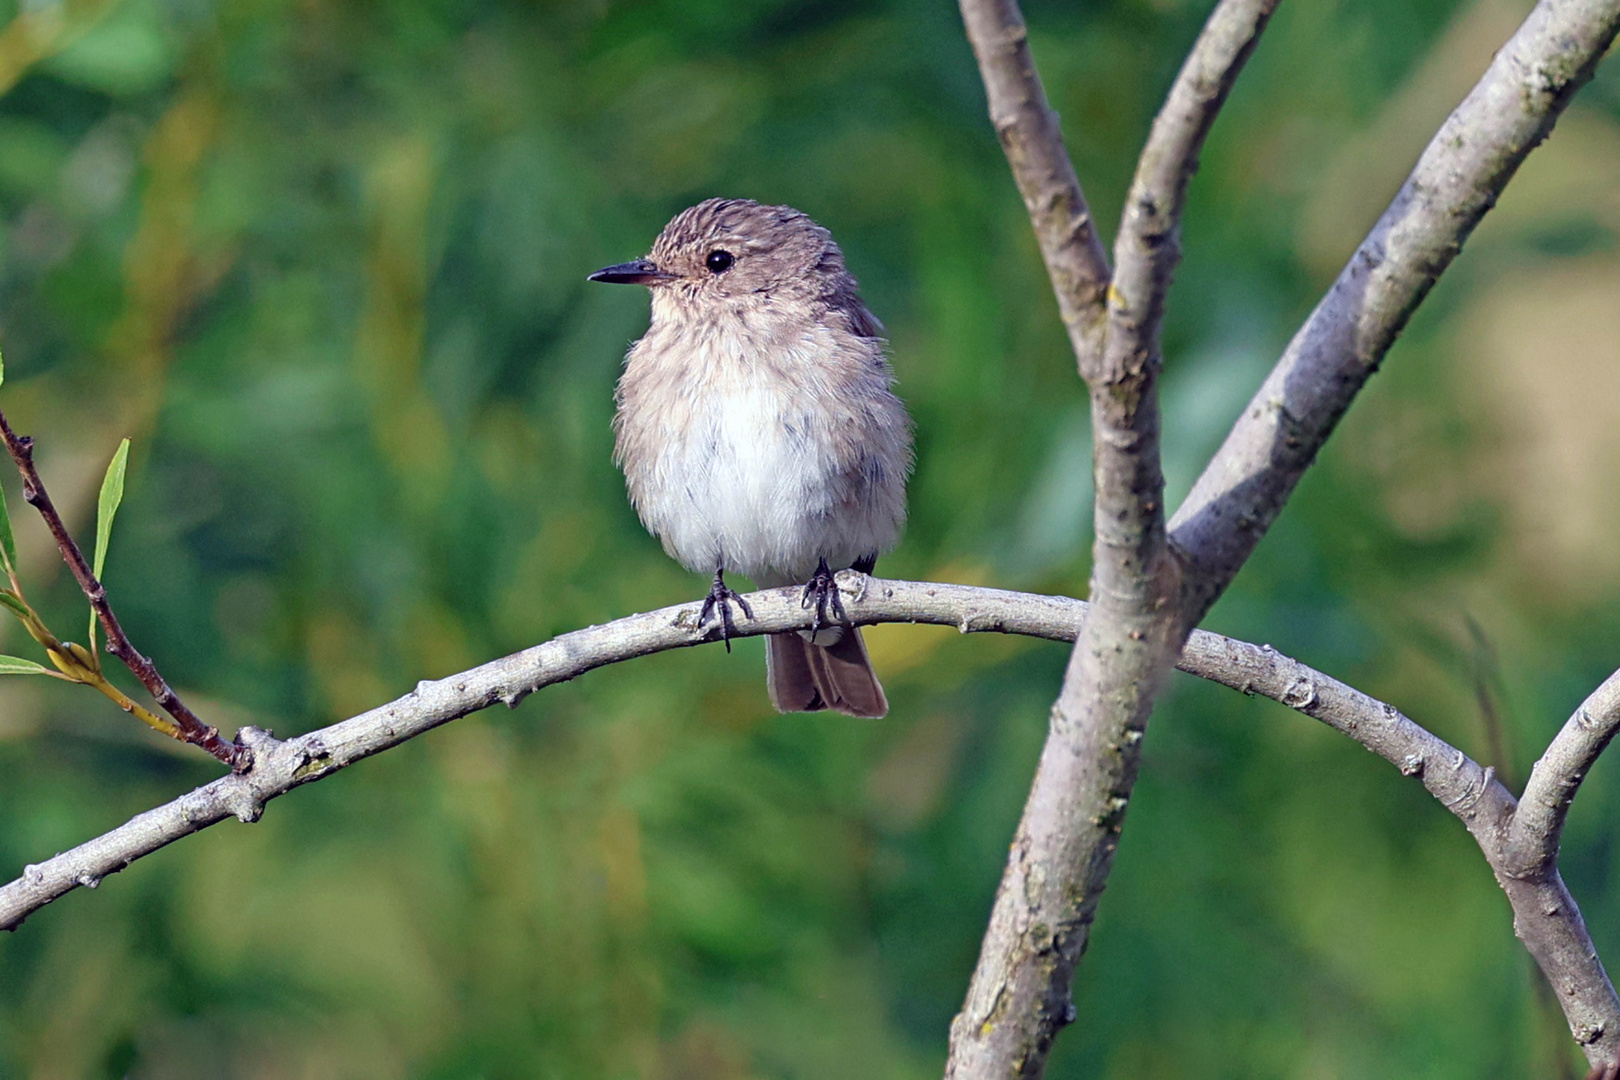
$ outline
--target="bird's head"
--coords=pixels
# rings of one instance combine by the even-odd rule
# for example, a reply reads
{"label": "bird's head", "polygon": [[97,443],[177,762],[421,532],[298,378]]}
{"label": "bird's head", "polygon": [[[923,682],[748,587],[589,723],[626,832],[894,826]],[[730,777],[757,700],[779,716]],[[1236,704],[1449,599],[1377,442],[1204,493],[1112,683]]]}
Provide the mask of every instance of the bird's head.
{"label": "bird's head", "polygon": [[853,296],[855,284],[830,233],[804,214],[787,206],[765,206],[751,200],[710,199],[681,212],[666,225],[646,258],[605,268],[588,276],[591,281],[648,285],[655,292],[655,311],[663,300],[682,306],[724,304],[752,299],[773,303],[795,299],[810,301],[843,293]]}

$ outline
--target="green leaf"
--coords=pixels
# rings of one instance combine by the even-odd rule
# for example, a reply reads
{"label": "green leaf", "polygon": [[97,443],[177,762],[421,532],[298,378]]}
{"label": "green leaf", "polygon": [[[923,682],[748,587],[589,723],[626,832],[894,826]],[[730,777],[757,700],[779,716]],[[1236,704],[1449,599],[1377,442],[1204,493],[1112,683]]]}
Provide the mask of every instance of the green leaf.
{"label": "green leaf", "polygon": [[4,560],[0,570],[4,570],[9,575],[14,573],[16,565],[15,545],[3,488],[0,488],[0,559]]}
{"label": "green leaf", "polygon": [[33,661],[22,658],[6,655],[0,655],[0,675],[11,674],[51,674],[51,670]]}
{"label": "green leaf", "polygon": [[4,377],[4,373],[3,354],[0,354],[0,385],[3,385]]}
{"label": "green leaf", "polygon": [[7,607],[20,616],[26,616],[29,612],[27,605],[22,602],[20,598],[9,590],[0,590],[0,603]]}
{"label": "green leaf", "polygon": [[98,499],[96,541],[93,564],[93,572],[97,579],[101,578],[113,521],[123,496],[130,439],[124,438],[108,467]]}

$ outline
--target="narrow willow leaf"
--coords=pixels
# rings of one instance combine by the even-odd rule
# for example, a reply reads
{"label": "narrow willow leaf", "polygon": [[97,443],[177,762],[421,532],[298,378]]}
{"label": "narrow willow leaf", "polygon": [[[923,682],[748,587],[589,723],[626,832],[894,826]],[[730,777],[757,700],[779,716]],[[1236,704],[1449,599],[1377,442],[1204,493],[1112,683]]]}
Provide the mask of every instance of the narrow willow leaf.
{"label": "narrow willow leaf", "polygon": [[122,499],[130,440],[126,437],[121,443],[107,470],[98,499],[96,541],[93,564],[94,575],[100,580],[102,574],[113,521]]}
{"label": "narrow willow leaf", "polygon": [[[108,467],[98,498],[96,541],[93,563],[93,575],[99,580],[102,576],[112,525],[123,496],[130,439],[124,438]],[[89,615],[87,633],[93,669],[99,671],[99,662],[95,660],[97,656],[97,614],[93,607]]]}
{"label": "narrow willow leaf", "polygon": [[15,594],[8,590],[0,590],[0,604],[2,604],[20,616],[26,616],[29,612],[29,608]]}
{"label": "narrow willow leaf", "polygon": [[52,674],[49,669],[35,662],[22,658],[6,655],[0,655],[0,675],[11,674]]}
{"label": "narrow willow leaf", "polygon": [[11,526],[3,488],[0,488],[0,559],[4,559],[4,565],[0,567],[8,575],[14,573],[16,565],[16,557],[13,534]]}

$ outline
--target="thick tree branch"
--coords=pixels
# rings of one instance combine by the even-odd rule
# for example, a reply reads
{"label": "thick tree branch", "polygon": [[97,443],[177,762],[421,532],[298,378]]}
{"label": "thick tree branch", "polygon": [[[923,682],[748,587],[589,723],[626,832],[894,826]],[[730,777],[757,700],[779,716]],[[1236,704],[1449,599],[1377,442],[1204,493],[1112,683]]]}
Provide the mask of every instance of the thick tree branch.
{"label": "thick tree branch", "polygon": [[1189,557],[1196,570],[1192,583],[1210,603],[1225,588],[1265,533],[1349,405],[1376,368],[1414,310],[1528,155],[1548,134],[1578,88],[1586,83],[1620,28],[1620,0],[1541,0],[1426,148],[1398,194],[1295,337],[1171,521],[1172,543]]}
{"label": "thick tree branch", "polygon": [[[716,639],[714,629],[698,630],[696,601],[589,627],[445,679],[423,682],[410,694],[359,716],[283,742],[249,727],[240,736],[255,753],[251,771],[221,778],[56,857],[26,868],[20,878],[0,887],[0,927],[13,930],[32,912],[78,887],[91,887],[145,855],[229,817],[256,822],[268,801],[452,720],[500,702],[514,705],[530,692],[609,664]],[[1595,1059],[1620,1049],[1620,1006],[1590,943],[1580,913],[1552,866],[1536,878],[1515,877],[1500,869],[1514,801],[1489,770],[1394,709],[1273,650],[1194,630],[1177,665],[1181,670],[1249,694],[1273,699],[1354,739],[1421,783],[1471,830],[1514,907],[1515,927],[1555,988],[1575,1032]],[[856,623],[909,622],[956,626],[962,633],[998,632],[1073,642],[1089,608],[1079,600],[957,585],[882,580],[846,571],[837,577],[848,614]],[[806,627],[813,616],[799,604],[799,589],[766,590],[747,597],[757,617],[736,627],[739,637]]]}
{"label": "thick tree branch", "polygon": [[1107,297],[1107,330],[1102,355],[1081,355],[1081,369],[1090,393],[1096,502],[1091,612],[1071,658],[1036,775],[1013,844],[965,1004],[953,1023],[946,1076],[960,1079],[1042,1075],[1055,1033],[1074,1018],[1069,986],[1108,874],[1138,769],[1141,742],[1156,694],[1202,610],[1189,613],[1179,601],[1182,573],[1166,547],[1157,387],[1164,303],[1178,255],[1175,237],[1201,145],[1277,0],[1220,0],[1184,65],[1147,140],[1116,244],[1116,275]]}
{"label": "thick tree branch", "polygon": [[1081,367],[1101,355],[1106,290],[1110,276],[1106,256],[1074,169],[1064,145],[1056,114],[1051,110],[1028,48],[1027,29],[1015,0],[960,0],[961,12],[986,91],[991,118],[1028,211],[1075,355]]}

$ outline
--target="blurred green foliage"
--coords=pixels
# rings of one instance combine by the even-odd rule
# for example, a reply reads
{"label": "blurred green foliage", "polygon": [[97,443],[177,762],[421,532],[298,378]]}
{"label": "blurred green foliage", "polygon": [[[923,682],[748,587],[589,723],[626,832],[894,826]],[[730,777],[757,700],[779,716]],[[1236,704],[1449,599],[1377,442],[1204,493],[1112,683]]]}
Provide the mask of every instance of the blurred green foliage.
{"label": "blurred green foliage", "polygon": [[[0,326],[9,370],[3,403],[82,536],[93,520],[95,486],[120,437],[136,440],[106,576],[130,634],[208,720],[302,732],[549,635],[701,593],[638,527],[608,456],[617,361],[646,322],[643,295],[586,285],[586,272],[643,253],[669,215],[715,193],[795,204],[834,230],[891,336],[901,390],[919,423],[910,530],[882,572],[1083,594],[1089,541],[1084,399],[953,8],[933,2],[422,0],[39,0],[0,18]],[[40,913],[0,944],[0,1076],[907,1078],[937,1075],[1066,655],[1056,646],[893,626],[870,635],[894,708],[883,723],[770,713],[757,642],[655,656],[463,721],[273,805],[262,824],[210,829]],[[1503,773],[1520,777],[1553,730],[1620,657],[1619,441],[1620,79],[1612,60],[1468,246],[1208,626],[1274,645],[1388,700],[1480,757],[1489,753],[1482,700],[1502,719]],[[1557,1077],[1574,1057],[1542,1004],[1502,899],[1460,825],[1382,762],[1280,707],[1180,680],[1155,719],[1121,853],[1051,1077]],[[1166,340],[1167,471],[1178,498],[1426,139],[1528,6],[1515,0],[1368,0],[1283,7],[1216,129],[1194,188]],[[80,688],[0,682],[0,851],[7,876],[217,774]],[[1208,5],[1183,0],[1029,4],[1034,49],[1099,220],[1110,235],[1137,146]],[[1620,886],[1609,874],[1620,794],[1606,761],[1583,791],[1566,844],[1566,873],[1611,961],[1620,953]],[[81,602],[34,519],[15,515],[25,581],[53,625],[78,625]]]}

